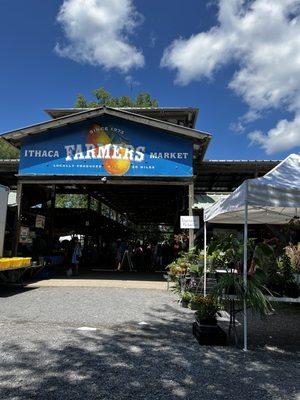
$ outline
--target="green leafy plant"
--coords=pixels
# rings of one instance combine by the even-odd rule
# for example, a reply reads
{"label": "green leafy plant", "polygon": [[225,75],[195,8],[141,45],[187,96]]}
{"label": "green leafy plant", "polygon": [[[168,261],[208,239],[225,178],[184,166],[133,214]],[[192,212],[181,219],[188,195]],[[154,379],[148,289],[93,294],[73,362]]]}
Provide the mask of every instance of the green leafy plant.
{"label": "green leafy plant", "polygon": [[191,299],[192,294],[191,293],[187,291],[183,291],[182,293],[181,291],[181,296],[182,300],[189,302]]}
{"label": "green leafy plant", "polygon": [[192,293],[187,291],[184,291],[179,294],[179,295],[181,299],[181,305],[187,307],[188,307],[191,301],[193,295]]}
{"label": "green leafy plant", "polygon": [[196,311],[196,317],[200,322],[204,323],[208,323],[212,324],[216,323],[216,314],[219,309],[218,301],[214,297],[197,295],[192,298],[191,304],[191,308]]}
{"label": "green leafy plant", "polygon": [[[235,269],[241,272],[243,265],[244,243],[232,234],[231,234],[221,239],[216,239],[211,242],[208,247],[207,253],[208,255],[208,259],[213,270],[218,269],[225,269],[230,270]],[[254,250],[255,246],[255,239],[248,239],[248,264],[250,264]]]}
{"label": "green leafy plant", "polygon": [[271,290],[273,295],[278,296],[283,296],[297,298],[300,294],[300,290],[298,285],[295,281],[293,273],[293,269],[290,257],[285,254],[277,259],[277,268],[269,271],[268,272],[266,280],[267,281],[266,286]]}
{"label": "green leafy plant", "polygon": [[168,277],[173,283],[171,290],[177,295],[181,298],[182,303],[190,303],[192,297],[200,291],[203,284],[201,278],[203,275],[203,255],[199,250],[193,249],[188,252],[181,252],[178,258],[166,267],[168,271],[167,273]]}
{"label": "green leafy plant", "polygon": [[181,252],[178,258],[166,267],[168,271],[168,275],[170,276],[173,281],[175,281],[179,278],[188,273],[190,273],[201,276],[203,273],[203,255],[196,250],[192,250],[188,252]]}
{"label": "green leafy plant", "polygon": [[243,276],[239,274],[235,274],[227,273],[222,276],[219,280],[214,290],[213,297],[220,300],[227,300],[231,297],[228,297],[232,295],[236,296],[237,301],[244,302],[246,299],[247,306],[253,311],[259,313],[262,317],[266,317],[273,309],[270,303],[264,295],[271,294],[263,284],[259,277],[248,277],[247,287],[244,286]]}

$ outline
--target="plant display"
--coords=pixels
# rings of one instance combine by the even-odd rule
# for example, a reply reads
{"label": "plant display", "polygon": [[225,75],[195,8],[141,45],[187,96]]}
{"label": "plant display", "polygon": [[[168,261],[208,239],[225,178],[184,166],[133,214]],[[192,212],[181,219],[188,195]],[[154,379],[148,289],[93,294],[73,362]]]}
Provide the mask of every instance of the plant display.
{"label": "plant display", "polygon": [[[248,239],[247,265],[249,285],[254,287],[263,294],[278,296],[297,297],[300,295],[298,284],[295,281],[294,273],[300,269],[300,249],[296,246],[290,245],[284,248],[280,247],[281,242],[276,237],[257,243],[255,239]],[[233,271],[241,274],[243,270],[243,254],[244,250],[242,241],[230,234],[228,237],[213,241],[208,247],[208,254],[212,261],[211,265],[214,269],[219,268],[227,271],[228,275]],[[220,285],[224,284],[226,280],[231,279],[227,277],[222,277]],[[262,298],[259,295],[256,299]],[[251,277],[256,278],[251,280]]]}
{"label": "plant display", "polygon": [[193,309],[196,310],[196,317],[200,323],[211,324],[216,324],[217,319],[216,318],[216,314],[219,309],[219,306],[217,301],[214,297],[206,296],[206,297],[199,295],[195,295],[192,300],[192,304],[191,304]]}
{"label": "plant display", "polygon": [[297,246],[290,245],[285,248],[285,254],[289,257],[291,264],[293,274],[294,273],[299,273],[300,275],[300,247],[299,245]]}
{"label": "plant display", "polygon": [[[249,239],[247,245],[247,283],[245,284],[243,275],[244,263],[244,242],[233,235],[225,237],[210,242],[207,249],[207,271],[209,278],[206,288],[208,295],[203,296],[203,283],[204,255],[194,250],[187,253],[180,253],[179,258],[168,266],[168,274],[174,283],[173,290],[179,296],[181,305],[195,310],[196,321],[193,325],[193,329],[197,331],[196,337],[199,342],[210,342],[208,330],[210,329],[216,333],[223,330],[217,325],[216,314],[224,302],[230,301],[230,312],[232,312],[232,301],[240,304],[242,310],[245,301],[247,308],[263,317],[269,316],[274,310],[267,296],[300,297],[300,288],[294,279],[300,271],[300,246],[288,245],[286,240],[280,240],[275,237],[261,241],[253,238]],[[226,342],[226,335],[223,331],[223,335]]]}
{"label": "plant display", "polygon": [[300,290],[298,285],[295,281],[295,278],[293,272],[293,268],[292,263],[290,257],[285,254],[282,256],[277,258],[276,262],[273,267],[269,269],[266,273],[265,277],[266,285],[271,292],[275,296],[298,297],[300,294]]}
{"label": "plant display", "polygon": [[167,266],[168,276],[171,280],[173,282],[172,291],[180,297],[182,305],[188,305],[190,302],[193,296],[201,290],[202,292],[203,284],[203,260],[204,258],[202,253],[194,249],[186,253],[182,252],[176,260]]}
{"label": "plant display", "polygon": [[166,267],[168,274],[172,281],[177,281],[180,277],[184,276],[189,273],[195,276],[201,276],[203,272],[203,255],[199,252],[194,249],[190,251],[185,253],[184,252],[180,253],[179,257],[174,261]]}
{"label": "plant display", "polygon": [[[231,234],[224,238],[211,241],[209,245],[207,250],[209,265],[213,271],[217,269],[226,269],[231,270],[235,269],[241,272],[243,268],[243,253],[244,249],[243,242],[233,235]],[[255,246],[254,239],[248,239],[248,263],[250,263]]]}
{"label": "plant display", "polygon": [[173,280],[171,281],[176,281],[180,275],[185,274],[187,270],[187,268],[178,264],[177,261],[175,261],[173,262],[167,266],[168,272],[169,277]]}

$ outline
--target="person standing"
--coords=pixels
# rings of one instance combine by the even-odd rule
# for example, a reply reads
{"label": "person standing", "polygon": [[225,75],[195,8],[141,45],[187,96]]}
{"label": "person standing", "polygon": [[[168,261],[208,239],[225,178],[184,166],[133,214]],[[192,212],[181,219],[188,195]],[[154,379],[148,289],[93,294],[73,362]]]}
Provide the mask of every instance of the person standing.
{"label": "person standing", "polygon": [[117,251],[116,255],[117,267],[117,271],[121,271],[123,266],[122,264],[124,260],[123,261],[125,251],[127,250],[127,246],[125,241],[120,239],[118,239],[117,244]]}
{"label": "person standing", "polygon": [[73,275],[78,275],[79,271],[79,262],[82,255],[81,246],[77,237],[74,237],[71,241],[70,245],[69,256],[70,268],[68,268],[67,272],[67,276],[69,277]]}
{"label": "person standing", "polygon": [[162,247],[161,243],[158,242],[156,246],[155,247],[154,255],[155,259],[155,262],[156,266],[162,267],[163,263],[162,256]]}

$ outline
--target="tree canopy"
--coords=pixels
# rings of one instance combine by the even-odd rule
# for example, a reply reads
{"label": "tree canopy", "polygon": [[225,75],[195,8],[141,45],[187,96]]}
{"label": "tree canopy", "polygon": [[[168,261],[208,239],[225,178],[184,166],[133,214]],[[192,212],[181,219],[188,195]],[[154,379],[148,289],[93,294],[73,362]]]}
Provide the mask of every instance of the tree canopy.
{"label": "tree canopy", "polygon": [[152,98],[150,94],[146,92],[142,92],[137,95],[135,99],[132,99],[130,96],[124,95],[118,97],[114,97],[107,91],[102,87],[99,88],[94,90],[93,89],[92,94],[94,98],[92,101],[88,101],[83,94],[79,93],[76,98],[75,107],[78,108],[92,108],[99,107],[104,105],[112,107],[158,107],[158,103],[157,100]]}

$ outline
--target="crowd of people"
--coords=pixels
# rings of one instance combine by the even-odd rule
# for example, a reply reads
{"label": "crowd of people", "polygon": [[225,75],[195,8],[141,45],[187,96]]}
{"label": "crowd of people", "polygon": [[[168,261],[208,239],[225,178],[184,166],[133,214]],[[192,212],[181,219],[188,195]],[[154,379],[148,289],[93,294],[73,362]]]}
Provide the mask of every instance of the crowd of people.
{"label": "crowd of people", "polygon": [[161,242],[145,242],[138,240],[134,241],[130,240],[128,241],[119,239],[116,243],[115,248],[116,269],[120,271],[125,270],[135,270],[140,272],[151,271],[158,269],[164,269],[166,265],[167,265],[177,258],[180,252],[188,250],[188,237],[183,237],[175,236],[173,240],[165,240]]}
{"label": "crowd of people", "polygon": [[64,250],[63,254],[65,270],[68,277],[78,274],[80,264],[84,270],[87,266],[95,268],[113,269],[119,271],[129,271],[148,272],[162,270],[170,263],[176,259],[181,251],[188,251],[188,238],[182,235],[178,235],[170,240],[156,241],[119,239],[111,242],[102,242],[101,245],[94,245],[88,249],[86,246],[81,247],[80,241],[76,236],[70,240],[64,240],[61,244]]}

